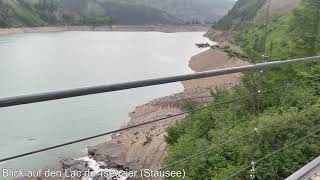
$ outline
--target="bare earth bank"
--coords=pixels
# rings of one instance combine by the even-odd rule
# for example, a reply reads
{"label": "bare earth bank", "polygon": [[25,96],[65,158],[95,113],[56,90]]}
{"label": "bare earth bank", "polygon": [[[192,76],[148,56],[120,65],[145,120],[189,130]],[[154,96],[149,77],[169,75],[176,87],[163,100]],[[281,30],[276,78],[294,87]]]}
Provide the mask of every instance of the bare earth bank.
{"label": "bare earth bank", "polygon": [[[159,169],[166,154],[166,149],[167,145],[164,138],[166,128],[174,124],[178,121],[183,119],[183,115],[159,122],[125,131],[121,133],[113,134],[111,141],[97,145],[93,147],[89,147],[89,155],[98,161],[103,161],[111,164],[111,168],[117,165],[123,168],[127,168],[135,170],[146,169],[151,169],[155,170]],[[216,77],[208,78],[198,80],[194,80],[183,82],[185,88],[184,92],[161,98],[152,101],[142,106],[137,107],[134,112],[130,113],[131,120],[127,126],[130,126],[177,114],[178,114],[184,111],[180,108],[184,102],[180,100],[188,98],[203,97],[195,100],[200,103],[205,104],[210,101],[209,90],[216,87],[230,88],[239,82],[241,78],[241,74],[233,74]],[[225,53],[218,50],[207,50],[197,55],[193,56],[190,62],[190,66],[193,70],[198,72],[229,67],[234,67],[248,64],[248,63],[240,60],[230,59]]]}

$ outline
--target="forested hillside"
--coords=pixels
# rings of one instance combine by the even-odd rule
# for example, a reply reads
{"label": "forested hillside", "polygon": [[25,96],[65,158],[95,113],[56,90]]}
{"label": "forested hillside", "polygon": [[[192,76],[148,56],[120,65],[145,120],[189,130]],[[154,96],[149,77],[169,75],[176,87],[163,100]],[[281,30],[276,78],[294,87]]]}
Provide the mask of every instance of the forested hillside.
{"label": "forested hillside", "polygon": [[[304,64],[285,66],[267,70],[262,74],[258,72],[244,73],[242,82],[234,88],[230,90],[219,89],[212,92],[213,98],[212,107],[189,115],[174,127],[168,129],[168,135],[166,139],[170,147],[164,165],[168,165],[205,149],[211,148],[211,150],[187,161],[175,165],[167,169],[180,170],[184,169],[188,179],[223,179],[239,171],[233,179],[251,179],[251,162],[264,158],[255,165],[254,179],[284,179],[319,155],[320,143],[320,133],[309,134],[320,129],[320,100],[319,96],[320,82],[320,68],[319,63],[304,63]],[[295,9],[282,14],[275,14],[271,16],[266,45],[266,53],[269,57],[269,61],[304,57],[320,55],[320,0],[302,0]],[[252,6],[253,1],[239,0],[234,8],[226,17],[230,17],[231,23],[217,25],[222,29],[238,31],[234,42],[241,46],[246,56],[254,63],[261,62],[261,57],[264,53],[264,44],[265,24],[262,19],[258,20],[257,15],[265,5],[257,0]],[[278,150],[305,136],[309,136],[294,145],[279,151]],[[235,141],[220,146],[216,146],[234,138],[239,138]],[[196,108],[198,104],[189,102],[187,108]],[[251,22],[241,26],[236,19]],[[243,14],[246,8],[252,9],[252,14]],[[231,99],[239,99],[231,103],[219,104]],[[239,137],[249,132],[254,132],[242,138]],[[262,89],[262,94],[257,94],[258,89]],[[270,156],[263,158],[274,152],[278,152]],[[214,102],[220,105],[213,106]]]}
{"label": "forested hillside", "polygon": [[233,26],[239,25],[244,22],[252,20],[256,15],[259,9],[265,4],[267,0],[239,0],[229,12],[227,15],[226,15],[215,24],[215,27],[219,29],[226,30],[230,29]]}
{"label": "forested hillside", "polygon": [[3,27],[39,26],[72,24],[73,25],[107,25],[112,23],[125,24],[160,24],[166,23],[170,24],[175,23],[180,23],[180,20],[171,16],[164,12],[153,8],[142,5],[134,4],[125,4],[114,2],[106,2],[94,0],[13,0],[9,1],[5,0],[0,0],[0,26]]}
{"label": "forested hillside", "polygon": [[[229,12],[214,25],[216,29],[227,30],[239,28],[240,30],[242,25],[242,27],[260,20],[264,20],[264,16],[266,15],[267,3],[265,3],[269,0],[239,0]],[[275,16],[283,15],[290,12],[294,9],[300,4],[301,0],[290,0],[292,1],[284,0],[270,0],[270,8],[269,11],[270,15]]]}
{"label": "forested hillside", "polygon": [[[219,19],[227,13],[229,9],[231,9],[234,4],[235,0],[164,0],[158,1],[160,0],[117,0],[118,2],[133,3],[142,4],[164,11],[173,16],[180,19],[185,23],[199,22],[204,23],[211,23]],[[105,1],[109,1],[113,2],[114,0],[103,0]]]}
{"label": "forested hillside", "polygon": [[[50,1],[44,0],[9,0],[11,1],[4,0],[0,0],[0,27],[11,27],[34,26],[43,26],[61,24],[66,24],[70,22],[74,24],[81,24],[87,21],[96,21],[94,23],[111,23],[111,17],[98,17],[94,15],[90,16],[84,16],[77,12],[70,12],[66,9],[62,8],[60,0],[54,0]],[[80,5],[84,3],[79,1]]]}
{"label": "forested hillside", "polygon": [[198,23],[211,23],[224,15],[234,4],[234,0],[166,0],[162,1],[154,0],[0,0],[0,27],[42,26],[51,25],[61,25],[65,24],[80,25],[88,25],[125,24],[175,24]]}
{"label": "forested hillside", "polygon": [[85,17],[92,16],[104,17],[108,17],[112,18],[114,24],[177,24],[182,23],[182,21],[164,11],[148,6],[144,4],[133,3],[133,2],[124,3],[120,1],[100,0],[61,0],[61,6],[69,12],[73,13],[77,13]]}

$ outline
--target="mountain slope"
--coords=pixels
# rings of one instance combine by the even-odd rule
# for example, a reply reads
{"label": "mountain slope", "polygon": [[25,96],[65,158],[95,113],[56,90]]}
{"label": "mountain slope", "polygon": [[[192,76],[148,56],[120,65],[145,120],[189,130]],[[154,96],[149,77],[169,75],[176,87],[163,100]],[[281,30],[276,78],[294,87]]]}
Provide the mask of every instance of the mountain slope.
{"label": "mountain slope", "polygon": [[[261,20],[265,19],[266,11],[267,7],[267,3],[265,3],[269,0],[238,0],[232,9],[229,11],[227,15],[226,15],[217,22],[214,27],[221,30],[229,30],[232,28],[237,28],[241,25],[246,25],[253,22],[257,20]],[[300,5],[301,0],[290,0],[292,1],[284,0],[271,0],[270,3],[270,14],[271,16],[282,15],[288,13]]]}
{"label": "mountain slope", "polygon": [[43,20],[39,15],[40,14],[36,13],[34,9],[29,7],[29,3],[27,6],[22,6],[21,3],[15,0],[9,1],[0,0],[0,27],[12,27],[24,25],[35,25],[35,26],[47,24]]}
{"label": "mountain slope", "polygon": [[234,5],[234,0],[147,0],[0,0],[0,27],[7,27],[34,26],[41,26],[63,24],[74,24],[79,25],[83,24],[94,25],[115,23],[118,24],[171,24],[194,23],[210,23],[216,21],[225,14]]}
{"label": "mountain slope", "polygon": [[[270,3],[270,8],[269,13],[271,16],[280,15],[284,15],[291,12],[291,11],[299,6],[301,2],[301,0],[290,0],[292,1],[284,0],[271,0]],[[267,3],[265,3],[260,9],[257,13],[257,15],[256,19],[258,19],[265,18],[267,6]]]}
{"label": "mountain slope", "polygon": [[[262,74],[258,71],[244,73],[241,83],[231,90],[219,89],[212,93],[213,100],[207,109],[189,115],[175,126],[168,129],[168,135],[166,139],[169,146],[168,154],[164,163],[168,166],[167,170],[186,170],[188,179],[212,179],[217,180],[224,179],[233,175],[231,179],[284,179],[314,159],[319,156],[320,142],[320,133],[310,134],[311,132],[320,128],[320,97],[319,93],[320,85],[319,77],[320,69],[319,64],[310,62],[267,69]],[[259,12],[267,6],[253,1],[239,0],[238,4],[227,16],[232,17],[230,27],[222,26],[229,31],[235,31],[233,45],[240,45],[245,55],[254,63],[260,63],[263,54],[269,55],[268,61],[282,60],[314,56],[320,55],[320,17],[319,13],[320,5],[320,0],[304,0],[300,1],[284,0],[272,0],[273,7],[269,8],[271,13],[265,52],[264,46],[265,38],[265,18],[259,17]],[[252,9],[253,14],[242,14],[246,8]],[[241,97],[247,97],[228,104],[223,103]],[[193,110],[200,108],[194,101],[194,106],[189,109]],[[253,172],[250,169],[253,161],[256,161]],[[249,95],[256,94],[258,88],[263,91],[258,95]],[[250,132],[253,134],[242,138],[238,138]],[[304,138],[298,143],[292,144],[300,138]],[[178,161],[182,159],[189,159],[185,162]],[[170,167],[174,162],[181,162],[174,165]],[[185,104],[192,104],[190,101]],[[239,16],[234,16],[237,12]]]}
{"label": "mountain slope", "polygon": [[207,22],[213,22],[217,20],[227,13],[228,10],[231,9],[234,4],[235,0],[160,0],[162,1],[156,0],[99,0],[102,1],[116,2],[142,4],[159,10],[164,11],[173,16],[180,19],[185,23],[200,22],[202,23]]}
{"label": "mountain slope", "polygon": [[243,22],[249,21],[253,19],[256,15],[259,9],[265,4],[266,0],[238,0],[233,8],[229,11],[227,15],[225,16],[215,24],[215,28],[222,29],[220,30],[225,30],[229,29],[234,26],[240,25]]}
{"label": "mountain slope", "polygon": [[170,15],[163,11],[147,6],[143,4],[131,3],[124,3],[120,1],[96,0],[62,0],[61,3],[63,8],[70,12],[75,12],[84,16],[107,16],[112,17],[114,23],[119,24],[167,24],[182,23],[178,19]]}
{"label": "mountain slope", "polygon": [[9,0],[11,1],[4,0],[0,0],[0,27],[10,27],[33,26],[41,26],[65,24],[72,24],[79,25],[83,24],[88,25],[94,25],[115,23],[120,24],[172,24],[181,23],[181,21],[163,11],[140,4],[127,3],[92,0]]}

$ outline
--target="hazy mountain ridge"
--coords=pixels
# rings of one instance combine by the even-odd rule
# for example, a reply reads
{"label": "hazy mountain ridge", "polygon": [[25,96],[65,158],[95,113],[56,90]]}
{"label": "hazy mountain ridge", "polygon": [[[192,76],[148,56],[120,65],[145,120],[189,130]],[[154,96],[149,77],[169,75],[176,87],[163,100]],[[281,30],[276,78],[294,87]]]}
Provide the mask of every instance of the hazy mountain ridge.
{"label": "hazy mountain ridge", "polygon": [[162,11],[153,8],[138,4],[126,4],[115,2],[106,2],[94,0],[9,0],[0,0],[0,27],[11,27],[34,26],[61,25],[65,24],[80,25],[95,25],[116,23],[119,24],[171,24],[180,23],[182,22]]}
{"label": "hazy mountain ridge", "polygon": [[76,25],[81,25],[118,24],[175,24],[212,22],[223,16],[234,4],[234,0],[165,0],[161,1],[155,0],[0,0],[0,27],[40,26],[69,24]]}
{"label": "hazy mountain ridge", "polygon": [[125,3],[132,3],[141,4],[161,10],[181,20],[185,23],[200,22],[202,23],[209,22],[211,23],[219,19],[228,12],[229,9],[231,9],[235,2],[234,0],[160,0],[162,1],[156,0],[99,0],[102,1],[114,2],[115,1]]}
{"label": "hazy mountain ridge", "polygon": [[128,3],[124,3],[119,1],[97,0],[62,0],[61,2],[63,7],[70,12],[76,12],[84,16],[96,16],[103,17],[108,16],[112,18],[114,23],[119,24],[177,24],[181,23],[181,21],[163,11],[150,7],[143,5],[145,4]]}

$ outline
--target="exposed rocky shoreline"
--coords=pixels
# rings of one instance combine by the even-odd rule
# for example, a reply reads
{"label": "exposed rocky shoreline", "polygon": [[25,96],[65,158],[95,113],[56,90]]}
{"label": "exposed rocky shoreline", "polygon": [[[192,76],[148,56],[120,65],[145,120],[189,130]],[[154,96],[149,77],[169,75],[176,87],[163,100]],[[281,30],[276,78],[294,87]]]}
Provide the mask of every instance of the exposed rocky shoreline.
{"label": "exposed rocky shoreline", "polygon": [[29,33],[42,33],[55,32],[78,31],[103,31],[110,32],[108,31],[129,32],[146,32],[153,31],[169,33],[180,32],[203,32],[207,31],[210,27],[210,25],[108,25],[104,26],[63,26],[41,27],[34,27],[12,28],[0,28],[0,35],[3,34]]}
{"label": "exposed rocky shoreline", "polygon": [[[149,169],[156,170],[161,168],[163,160],[166,154],[167,146],[165,140],[166,128],[184,119],[185,115],[173,117],[163,121],[135,128],[111,135],[111,140],[88,148],[88,161],[76,159],[69,159],[59,162],[53,169],[57,171],[73,170],[84,171],[89,170],[94,172],[94,168],[90,168],[90,162],[93,161],[98,164],[99,168],[109,170],[134,170]],[[192,98],[192,100],[203,105],[207,104],[211,99],[209,91],[217,87],[229,89],[238,83],[241,79],[241,73],[226,75],[182,82],[184,86],[185,91],[169,96],[155,99],[141,106],[136,107],[134,111],[129,114],[131,119],[125,127],[134,125],[177,114],[184,112],[183,106],[185,99]],[[192,57],[188,66],[196,72],[246,65],[249,63],[236,59],[230,59],[227,54],[220,50],[209,49]],[[39,178],[42,179],[53,179],[51,178]],[[95,177],[94,179],[99,179],[99,177]]]}
{"label": "exposed rocky shoreline", "polygon": [[[167,120],[135,128],[119,133],[112,135],[112,139],[110,141],[88,148],[88,156],[98,162],[105,163],[107,169],[117,169],[121,170],[128,169],[132,170],[151,169],[156,170],[161,168],[164,157],[165,158],[167,147],[164,136],[166,135],[165,129],[186,117],[182,115],[177,117],[167,119]],[[204,105],[211,100],[209,90],[217,87],[230,88],[239,82],[241,78],[241,74],[232,74],[217,77],[207,78],[199,80],[194,80],[183,82],[185,88],[184,92],[179,93],[169,96],[153,100],[141,106],[137,107],[134,111],[130,113],[131,121],[125,126],[130,126],[146,122],[180,113],[184,111],[182,107],[184,99],[202,97],[194,100],[195,101]],[[190,66],[193,70],[198,72],[203,71],[222,68],[238,66],[249,64],[240,60],[230,59],[224,52],[217,50],[208,50],[192,57],[190,62]]]}
{"label": "exposed rocky shoreline", "polygon": [[[174,124],[178,121],[182,120],[185,116],[178,116],[164,121],[136,128],[120,133],[112,135],[112,140],[108,142],[92,147],[89,147],[89,154],[95,159],[99,161],[113,161],[123,165],[130,169],[137,170],[146,168],[151,169],[159,169],[166,153],[166,145],[164,137],[166,128]],[[229,89],[239,82],[241,78],[241,74],[234,74],[183,82],[185,88],[184,92],[161,98],[152,101],[144,105],[137,107],[134,111],[130,113],[131,120],[127,126],[130,126],[141,123],[146,122],[180,113],[184,111],[182,107],[185,101],[183,99],[202,97],[200,98],[192,100],[198,103],[205,104],[211,100],[209,91],[217,87]],[[208,50],[193,57],[190,62],[190,66],[193,70],[198,72],[203,71],[244,65],[249,63],[239,60],[231,59],[223,52],[215,50]]]}

